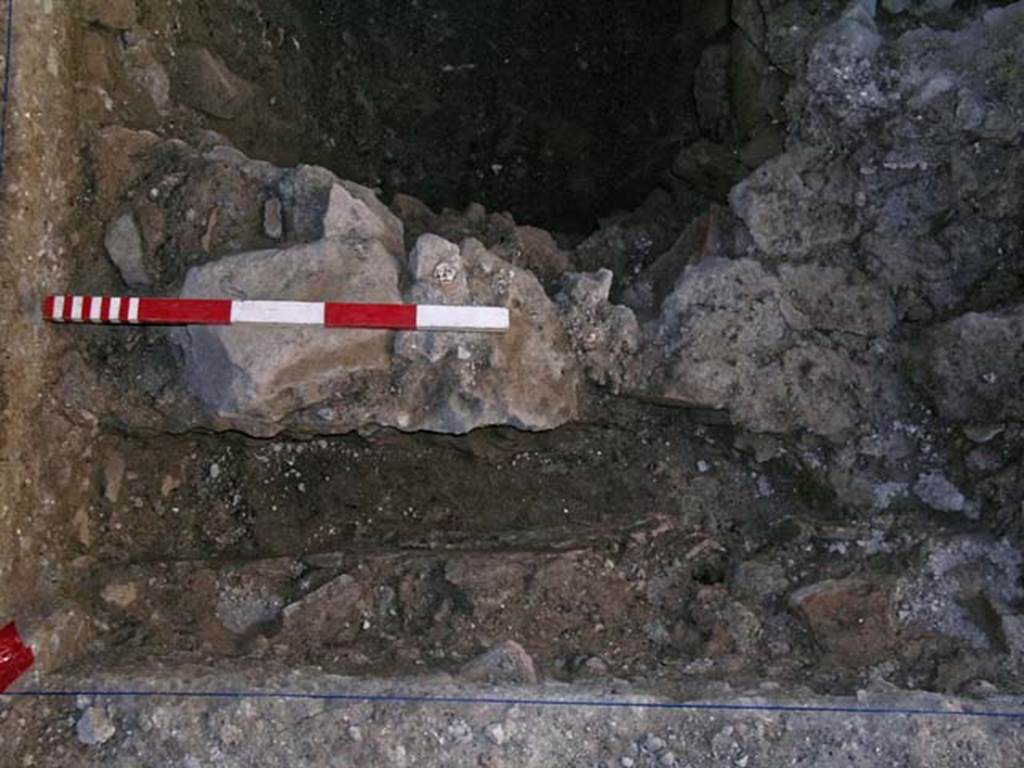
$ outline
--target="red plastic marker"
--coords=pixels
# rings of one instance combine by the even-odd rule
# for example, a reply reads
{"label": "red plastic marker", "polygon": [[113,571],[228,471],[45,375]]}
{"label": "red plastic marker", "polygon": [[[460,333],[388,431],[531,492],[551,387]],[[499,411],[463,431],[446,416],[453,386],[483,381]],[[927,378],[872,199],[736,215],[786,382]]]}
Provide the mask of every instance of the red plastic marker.
{"label": "red plastic marker", "polygon": [[215,325],[262,324],[403,330],[487,332],[503,332],[509,329],[509,310],[501,307],[282,301],[238,301],[226,299],[190,299],[57,295],[47,297],[43,303],[43,317],[50,322],[143,325]]}
{"label": "red plastic marker", "polygon": [[35,659],[32,649],[23,642],[14,621],[0,629],[0,694],[5,691],[23,674],[33,665]]}

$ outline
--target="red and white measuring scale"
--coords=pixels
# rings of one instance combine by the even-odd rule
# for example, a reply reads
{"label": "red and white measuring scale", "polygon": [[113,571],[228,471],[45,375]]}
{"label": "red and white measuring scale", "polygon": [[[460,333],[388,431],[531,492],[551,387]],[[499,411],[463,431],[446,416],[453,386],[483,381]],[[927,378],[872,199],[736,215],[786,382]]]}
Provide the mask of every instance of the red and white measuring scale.
{"label": "red and white measuring scale", "polygon": [[43,301],[43,317],[50,322],[141,325],[214,325],[263,324],[377,329],[482,332],[503,332],[509,329],[509,310],[501,307],[282,301],[211,299],[196,299],[54,295]]}

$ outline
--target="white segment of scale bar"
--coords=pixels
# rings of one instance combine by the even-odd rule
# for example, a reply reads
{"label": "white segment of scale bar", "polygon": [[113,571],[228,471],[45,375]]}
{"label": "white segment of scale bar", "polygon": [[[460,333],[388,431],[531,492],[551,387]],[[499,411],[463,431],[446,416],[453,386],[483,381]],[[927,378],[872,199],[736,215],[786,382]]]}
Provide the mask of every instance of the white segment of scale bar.
{"label": "white segment of scale bar", "polygon": [[231,309],[231,323],[237,323],[325,325],[325,304],[321,302],[271,301],[260,301],[233,301]]}
{"label": "white segment of scale bar", "polygon": [[507,308],[491,307],[466,307],[435,305],[419,305],[417,308],[416,323],[418,330],[482,331],[499,332],[509,330],[509,312]]}

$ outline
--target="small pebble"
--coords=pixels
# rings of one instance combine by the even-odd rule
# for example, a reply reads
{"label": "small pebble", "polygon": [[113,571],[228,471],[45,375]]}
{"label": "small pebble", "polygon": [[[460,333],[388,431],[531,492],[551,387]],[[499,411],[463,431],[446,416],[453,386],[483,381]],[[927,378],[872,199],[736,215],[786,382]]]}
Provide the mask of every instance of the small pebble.
{"label": "small pebble", "polygon": [[652,734],[646,737],[643,746],[647,751],[655,753],[662,751],[666,746],[666,741]]}
{"label": "small pebble", "polygon": [[276,198],[269,198],[264,205],[264,229],[266,236],[274,240],[280,240],[283,236],[283,213],[281,201]]}
{"label": "small pebble", "polygon": [[485,729],[485,734],[489,741],[498,746],[502,746],[507,740],[507,735],[502,724],[497,722],[488,725]]}
{"label": "small pebble", "polygon": [[83,744],[91,746],[103,744],[115,735],[116,729],[103,707],[91,706],[83,712],[76,725],[76,734],[79,741]]}

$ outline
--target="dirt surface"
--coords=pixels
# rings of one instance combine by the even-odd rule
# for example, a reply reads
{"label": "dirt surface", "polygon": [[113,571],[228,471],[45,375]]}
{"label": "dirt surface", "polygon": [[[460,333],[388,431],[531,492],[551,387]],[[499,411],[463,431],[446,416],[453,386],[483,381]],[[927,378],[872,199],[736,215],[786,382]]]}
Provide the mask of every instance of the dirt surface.
{"label": "dirt surface", "polygon": [[[310,700],[115,698],[84,696],[20,702],[0,714],[0,723],[8,728],[16,717],[21,723],[6,747],[15,764],[132,765],[143,754],[145,764],[322,764],[494,766],[591,766],[661,768],[724,765],[851,765],[958,766],[1015,765],[1022,746],[1019,721],[972,719],[969,726],[950,716],[917,717],[831,713],[791,713],[658,710],[654,709],[459,703],[455,701],[394,703]],[[201,667],[169,663],[159,666],[169,691],[195,686],[204,690],[243,689],[298,690],[316,694],[339,692],[356,697],[390,696],[396,687],[316,673],[236,670],[212,672]],[[655,704],[668,700],[619,685],[612,688],[600,685],[523,687],[471,686],[448,679],[422,679],[396,688],[410,696],[582,700],[637,700]],[[809,699],[822,707],[865,706],[957,711],[964,703],[942,697],[865,691],[858,699]],[[759,689],[689,691],[694,700],[758,706],[769,701],[808,702],[806,691],[786,692],[770,686]],[[126,671],[99,676],[66,676],[53,682],[70,688],[145,689],[152,674]],[[986,705],[994,711],[1013,702],[993,700]]]}

